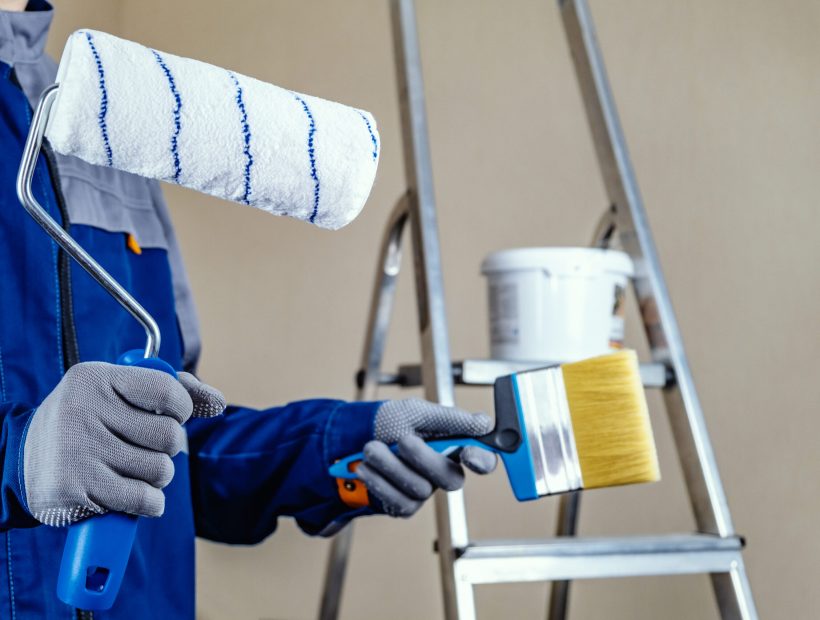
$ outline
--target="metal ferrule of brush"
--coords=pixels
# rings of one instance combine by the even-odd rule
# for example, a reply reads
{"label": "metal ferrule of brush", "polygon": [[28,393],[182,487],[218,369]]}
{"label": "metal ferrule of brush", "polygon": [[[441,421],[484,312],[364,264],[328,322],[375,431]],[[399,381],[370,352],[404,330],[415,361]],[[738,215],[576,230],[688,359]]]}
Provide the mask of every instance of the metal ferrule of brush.
{"label": "metal ferrule of brush", "polygon": [[526,438],[532,453],[536,487],[539,496],[578,490],[584,486],[578,453],[575,442],[569,406],[561,367],[555,367],[538,371],[518,373],[514,378],[519,404],[524,417]]}

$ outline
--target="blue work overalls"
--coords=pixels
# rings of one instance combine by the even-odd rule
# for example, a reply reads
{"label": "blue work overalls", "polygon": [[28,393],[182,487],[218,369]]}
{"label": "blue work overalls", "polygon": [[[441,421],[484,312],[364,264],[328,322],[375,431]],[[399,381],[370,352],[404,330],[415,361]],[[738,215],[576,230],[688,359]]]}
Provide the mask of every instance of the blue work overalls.
{"label": "blue work overalls", "polygon": [[[43,54],[52,8],[43,0],[30,2],[28,13],[0,13],[0,422],[0,464],[0,618],[74,618],[76,612],[55,598],[56,580],[66,529],[42,526],[28,514],[23,486],[22,451],[28,421],[71,364],[93,360],[113,362],[122,351],[144,346],[144,334],[138,324],[44,234],[18,203],[14,183],[31,116],[31,103],[55,75],[55,64]],[[327,467],[334,459],[359,450],[372,435],[376,403],[348,403],[332,400],[310,400],[262,411],[231,406],[224,417],[187,423],[189,449],[175,457],[176,475],[166,490],[166,515],[157,519],[141,519],[136,543],[119,597],[112,611],[94,614],[96,618],[194,618],[194,535],[237,545],[258,542],[274,531],[278,516],[291,515],[308,534],[328,533],[354,513],[339,500],[335,481],[327,475]],[[161,356],[178,369],[194,369],[199,349],[195,315],[178,249],[158,186],[153,182],[70,158],[42,155],[33,182],[35,197],[83,246],[140,301],[157,320],[163,335]]]}

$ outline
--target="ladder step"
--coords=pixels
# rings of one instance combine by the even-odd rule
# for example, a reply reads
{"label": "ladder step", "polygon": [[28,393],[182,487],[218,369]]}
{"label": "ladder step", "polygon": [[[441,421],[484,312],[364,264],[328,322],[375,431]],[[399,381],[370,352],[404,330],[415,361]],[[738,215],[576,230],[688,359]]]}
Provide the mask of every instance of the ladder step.
{"label": "ladder step", "polygon": [[640,576],[731,572],[741,561],[742,539],[736,536],[723,538],[705,534],[592,538],[557,538],[545,540],[484,541],[470,544],[455,561],[456,578],[463,582],[474,584],[516,582],[549,581]]}
{"label": "ladder step", "polygon": [[[460,385],[481,386],[492,385],[499,377],[526,370],[544,367],[544,362],[515,362],[503,360],[481,359],[466,359],[452,363],[454,382]],[[421,366],[417,364],[405,364],[400,366],[396,374],[380,373],[379,384],[384,385],[399,385],[403,387],[413,387],[422,385]],[[664,388],[673,381],[672,370],[662,363],[641,363],[640,370],[643,386],[651,388]],[[364,371],[360,370],[357,376],[357,385],[361,387],[364,380]]]}

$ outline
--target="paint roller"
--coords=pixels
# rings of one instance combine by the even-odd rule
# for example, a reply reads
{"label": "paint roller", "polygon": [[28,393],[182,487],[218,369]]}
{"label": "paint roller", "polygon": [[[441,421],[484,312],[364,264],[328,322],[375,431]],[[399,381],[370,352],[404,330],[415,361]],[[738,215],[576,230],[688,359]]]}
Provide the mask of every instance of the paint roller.
{"label": "paint roller", "polygon": [[[57,82],[45,90],[34,113],[17,180],[17,193],[22,204],[40,226],[144,327],[147,338],[145,349],[124,353],[117,363],[153,368],[175,375],[173,368],[158,357],[161,335],[152,316],[48,215],[32,194],[32,180],[45,136],[55,151],[101,165],[189,187],[205,193],[333,230],[350,223],[360,212],[370,192],[378,164],[380,143],[375,120],[365,111],[280,88],[225,69],[165,53],[97,31],[81,30],[70,35],[58,69]],[[58,598],[74,607],[90,610],[110,609],[119,591],[136,533],[137,517],[109,512],[69,526],[58,582]]]}

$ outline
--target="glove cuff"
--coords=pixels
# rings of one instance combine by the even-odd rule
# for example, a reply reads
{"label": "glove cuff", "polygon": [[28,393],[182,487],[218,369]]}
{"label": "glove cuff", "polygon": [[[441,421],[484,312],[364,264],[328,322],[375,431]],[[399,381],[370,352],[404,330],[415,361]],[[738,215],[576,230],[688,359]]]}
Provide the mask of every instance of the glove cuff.
{"label": "glove cuff", "polygon": [[374,438],[374,422],[376,414],[384,401],[373,401],[371,402],[354,402],[342,403],[333,411],[328,420],[325,431],[324,444],[324,456],[327,466],[339,459],[361,451],[366,443]]}
{"label": "glove cuff", "polygon": [[[353,452],[359,452],[364,444],[374,437],[375,431],[375,419],[376,413],[381,407],[381,402],[375,403],[368,402],[364,403],[350,403],[340,406],[346,408],[344,417],[335,415],[339,410],[335,411],[328,423],[328,431],[337,422],[332,432],[336,434],[329,445],[333,446],[334,452],[330,463]],[[352,479],[336,479],[336,485],[339,498],[348,508],[356,509],[369,507],[370,501],[366,486],[360,480]],[[341,444],[346,444],[350,448],[345,450]],[[355,468],[359,462],[354,462],[350,466]]]}
{"label": "glove cuff", "polygon": [[2,463],[2,486],[0,520],[4,523],[13,523],[13,527],[31,527],[40,524],[30,512],[27,501],[24,476],[24,450],[27,433],[37,409],[18,405],[5,412],[2,425],[5,444],[5,453]]}

